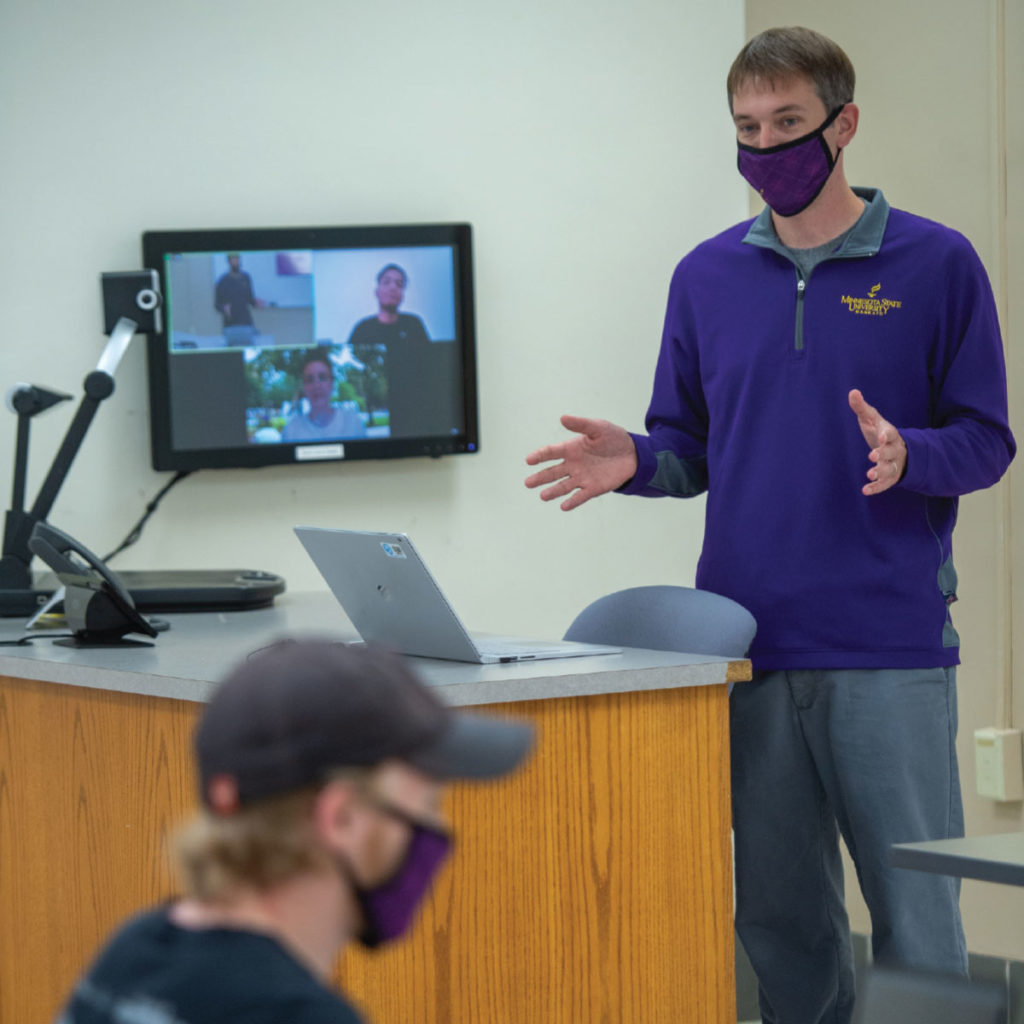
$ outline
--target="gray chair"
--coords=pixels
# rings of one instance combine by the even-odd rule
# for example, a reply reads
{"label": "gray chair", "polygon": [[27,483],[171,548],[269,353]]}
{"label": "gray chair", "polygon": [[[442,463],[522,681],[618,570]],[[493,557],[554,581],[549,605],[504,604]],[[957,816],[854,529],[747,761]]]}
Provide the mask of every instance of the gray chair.
{"label": "gray chair", "polygon": [[594,601],[577,616],[565,633],[565,640],[600,643],[620,646],[744,658],[756,631],[756,622],[750,612],[731,599],[706,591],[680,586],[655,585],[630,588],[609,594]]}
{"label": "gray chair", "polygon": [[858,988],[854,1018],[855,1024],[1007,1024],[1007,995],[1004,987],[988,983],[972,983],[960,978],[914,971],[877,967],[869,971]]}

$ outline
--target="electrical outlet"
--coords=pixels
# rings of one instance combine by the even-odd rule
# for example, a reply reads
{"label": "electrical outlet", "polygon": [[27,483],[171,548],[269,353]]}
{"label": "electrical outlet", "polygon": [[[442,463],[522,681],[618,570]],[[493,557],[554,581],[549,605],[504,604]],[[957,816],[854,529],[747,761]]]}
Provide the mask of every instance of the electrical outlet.
{"label": "electrical outlet", "polygon": [[975,744],[977,793],[981,796],[999,801],[1016,801],[1024,799],[1024,755],[1022,745],[1022,730],[1016,729],[982,728],[974,732]]}

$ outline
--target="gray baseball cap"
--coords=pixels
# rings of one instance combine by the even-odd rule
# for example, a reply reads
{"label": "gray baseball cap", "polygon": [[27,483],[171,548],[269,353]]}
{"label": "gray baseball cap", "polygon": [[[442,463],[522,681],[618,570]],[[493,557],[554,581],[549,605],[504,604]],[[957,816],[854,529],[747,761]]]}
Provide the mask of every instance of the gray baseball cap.
{"label": "gray baseball cap", "polygon": [[448,706],[420,680],[406,658],[371,646],[349,646],[328,640],[282,640],[249,656],[230,672],[215,692],[198,725],[195,740],[202,799],[211,806],[210,780],[227,775],[233,782],[239,805],[322,782],[333,768],[372,765],[396,758],[438,780],[495,778],[518,767],[533,744],[534,728],[525,722],[457,710]]}

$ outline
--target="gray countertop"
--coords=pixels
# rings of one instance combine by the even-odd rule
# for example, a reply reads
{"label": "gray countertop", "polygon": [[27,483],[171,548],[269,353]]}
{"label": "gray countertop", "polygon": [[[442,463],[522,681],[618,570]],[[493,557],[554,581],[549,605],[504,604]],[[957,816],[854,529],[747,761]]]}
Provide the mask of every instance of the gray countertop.
{"label": "gray countertop", "polygon": [[[91,648],[59,646],[44,632],[32,645],[0,647],[0,676],[203,702],[226,671],[245,655],[284,636],[314,636],[350,641],[358,637],[334,598],[326,592],[284,594],[269,608],[235,612],[205,612],[164,616],[172,625],[149,646]],[[419,658],[411,659],[427,683],[437,687],[446,701],[461,706],[726,683],[730,660],[717,657],[631,649],[619,654],[492,665],[479,665]],[[0,619],[0,640],[13,640],[26,633],[21,619]]]}

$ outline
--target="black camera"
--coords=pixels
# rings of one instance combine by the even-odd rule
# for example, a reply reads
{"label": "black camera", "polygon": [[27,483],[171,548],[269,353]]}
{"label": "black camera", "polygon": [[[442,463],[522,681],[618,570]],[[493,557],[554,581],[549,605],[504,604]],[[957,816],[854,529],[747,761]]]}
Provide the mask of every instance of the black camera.
{"label": "black camera", "polygon": [[159,276],[153,269],[127,272],[108,272],[101,275],[104,310],[104,332],[109,335],[121,318],[126,318],[136,323],[136,333],[155,333],[161,330],[162,322],[161,309],[163,301],[160,290]]}

